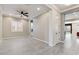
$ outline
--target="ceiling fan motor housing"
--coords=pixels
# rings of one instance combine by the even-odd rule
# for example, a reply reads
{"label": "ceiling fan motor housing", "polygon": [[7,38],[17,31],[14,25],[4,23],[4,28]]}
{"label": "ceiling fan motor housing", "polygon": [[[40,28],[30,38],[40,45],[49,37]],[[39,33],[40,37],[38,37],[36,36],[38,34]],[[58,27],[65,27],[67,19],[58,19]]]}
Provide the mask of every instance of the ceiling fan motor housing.
{"label": "ceiling fan motor housing", "polygon": [[21,14],[23,14],[23,11],[21,11]]}

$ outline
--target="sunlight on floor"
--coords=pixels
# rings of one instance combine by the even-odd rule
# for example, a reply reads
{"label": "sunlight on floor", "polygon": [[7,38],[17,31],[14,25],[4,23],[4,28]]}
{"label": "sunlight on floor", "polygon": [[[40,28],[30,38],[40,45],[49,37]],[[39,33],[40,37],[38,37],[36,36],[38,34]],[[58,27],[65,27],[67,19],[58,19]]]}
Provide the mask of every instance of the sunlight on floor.
{"label": "sunlight on floor", "polygon": [[65,48],[70,48],[72,45],[72,36],[70,32],[66,32],[65,39],[64,43],[65,42],[64,46],[65,44]]}

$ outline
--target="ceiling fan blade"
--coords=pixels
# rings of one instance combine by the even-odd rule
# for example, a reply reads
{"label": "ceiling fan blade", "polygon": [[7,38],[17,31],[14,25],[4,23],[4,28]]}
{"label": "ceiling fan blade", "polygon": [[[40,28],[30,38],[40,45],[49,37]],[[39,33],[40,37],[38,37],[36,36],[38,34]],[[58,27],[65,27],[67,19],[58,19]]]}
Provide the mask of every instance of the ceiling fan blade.
{"label": "ceiling fan blade", "polygon": [[23,14],[27,14],[29,13],[25,13]]}
{"label": "ceiling fan blade", "polygon": [[28,15],[25,14],[23,15],[28,17]]}
{"label": "ceiling fan blade", "polygon": [[17,10],[17,12],[21,13],[21,12]]}

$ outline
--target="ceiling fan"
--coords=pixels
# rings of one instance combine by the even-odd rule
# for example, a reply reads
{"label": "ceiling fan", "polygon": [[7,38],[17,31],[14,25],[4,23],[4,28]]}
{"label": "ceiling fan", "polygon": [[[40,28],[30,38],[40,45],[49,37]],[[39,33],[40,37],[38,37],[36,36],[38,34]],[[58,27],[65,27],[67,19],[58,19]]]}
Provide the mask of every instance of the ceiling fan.
{"label": "ceiling fan", "polygon": [[21,17],[24,16],[28,17],[29,12],[28,14],[28,12],[20,11],[17,10],[18,13],[20,13]]}

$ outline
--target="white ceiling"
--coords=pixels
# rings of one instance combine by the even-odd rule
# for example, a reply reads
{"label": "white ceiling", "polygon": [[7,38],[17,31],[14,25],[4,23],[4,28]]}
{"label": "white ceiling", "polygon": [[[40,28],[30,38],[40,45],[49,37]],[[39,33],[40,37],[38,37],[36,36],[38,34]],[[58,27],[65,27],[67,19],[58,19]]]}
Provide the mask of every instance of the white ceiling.
{"label": "white ceiling", "polygon": [[[18,12],[16,11],[18,10],[22,11],[30,13],[29,14],[29,16],[30,18],[38,16],[50,10],[52,10],[44,4],[0,4],[0,6],[1,8],[2,6],[3,14],[16,15],[20,16]],[[64,4],[53,4],[60,9],[60,11],[70,8],[77,5],[78,4],[72,4],[68,6]],[[41,8],[40,9],[38,12],[37,8]]]}
{"label": "white ceiling", "polygon": [[[22,10],[20,11],[24,10],[22,11],[27,12],[29,13],[29,17],[35,17],[44,13],[50,10],[50,8],[43,4],[2,4],[4,5],[0,5],[2,7],[3,13],[4,14],[8,14],[12,15],[10,14],[14,15],[18,15],[20,14],[16,11],[18,10]],[[38,12],[37,8],[41,8],[40,9]]]}
{"label": "white ceiling", "polygon": [[72,7],[78,5],[76,4],[72,4],[68,5],[64,4],[55,4],[61,11]]}

